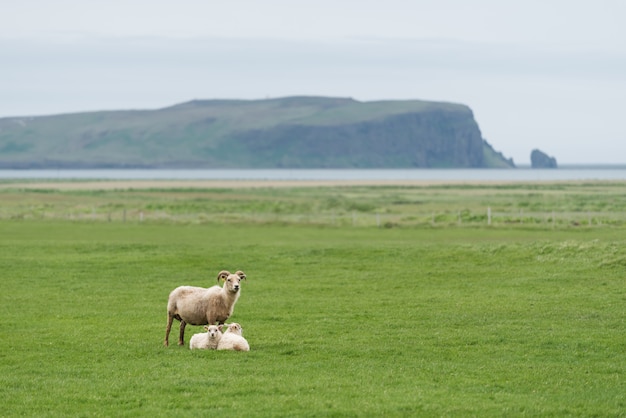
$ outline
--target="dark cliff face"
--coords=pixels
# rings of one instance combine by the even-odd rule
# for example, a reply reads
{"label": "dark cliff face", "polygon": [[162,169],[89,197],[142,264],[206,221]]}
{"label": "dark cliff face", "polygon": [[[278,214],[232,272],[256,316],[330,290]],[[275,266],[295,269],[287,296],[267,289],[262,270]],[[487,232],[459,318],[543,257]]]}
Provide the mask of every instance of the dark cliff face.
{"label": "dark cliff face", "polygon": [[245,132],[232,139],[235,146],[249,149],[255,158],[254,165],[260,165],[277,163],[281,168],[310,168],[314,167],[333,168],[361,167],[366,168],[444,168],[457,167],[466,168],[483,167],[483,140],[479,130],[473,119],[442,111],[432,111],[391,116],[378,120],[343,125],[327,126],[284,125],[271,129]]}
{"label": "dark cliff face", "polygon": [[557,162],[555,158],[548,155],[538,149],[534,149],[531,153],[531,168],[557,168]]}
{"label": "dark cliff face", "polygon": [[307,97],[289,97],[263,100],[219,100],[195,101],[156,110],[92,112],[50,116],[0,119],[0,167],[27,168],[94,168],[98,167],[151,168],[458,168],[513,167],[512,161],[507,160],[484,141],[469,106],[449,103],[417,101],[393,101],[361,102],[345,98]]}

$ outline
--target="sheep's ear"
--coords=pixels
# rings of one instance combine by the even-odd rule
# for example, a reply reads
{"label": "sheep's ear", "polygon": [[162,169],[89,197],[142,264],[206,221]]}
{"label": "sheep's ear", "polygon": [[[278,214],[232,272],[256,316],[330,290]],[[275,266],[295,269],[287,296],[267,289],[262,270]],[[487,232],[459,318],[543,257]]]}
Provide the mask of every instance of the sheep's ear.
{"label": "sheep's ear", "polygon": [[207,332],[209,330],[209,326],[204,326],[204,328]]}
{"label": "sheep's ear", "polygon": [[239,269],[236,273],[240,278],[241,279],[246,279],[246,276],[244,272],[240,270]]}
{"label": "sheep's ear", "polygon": [[218,330],[221,331],[223,330],[223,326],[225,325],[221,324],[223,325],[218,325]]}
{"label": "sheep's ear", "polygon": [[230,275],[230,272],[225,270],[223,270],[218,274],[217,279],[217,281],[224,280]]}

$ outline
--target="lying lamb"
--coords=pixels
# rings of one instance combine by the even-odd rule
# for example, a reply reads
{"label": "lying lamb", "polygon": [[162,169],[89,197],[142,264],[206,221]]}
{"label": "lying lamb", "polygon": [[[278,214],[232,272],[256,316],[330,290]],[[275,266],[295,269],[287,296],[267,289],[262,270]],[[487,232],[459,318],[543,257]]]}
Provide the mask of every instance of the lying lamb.
{"label": "lying lamb", "polygon": [[220,340],[222,336],[222,329],[223,325],[211,325],[209,326],[204,326],[204,328],[207,332],[195,334],[191,337],[190,342],[190,349],[217,349]]}
{"label": "lying lamb", "polygon": [[236,323],[230,323],[223,334],[220,340],[218,341],[217,350],[225,350],[246,351],[251,350],[247,341],[242,335],[242,328],[240,324]]}

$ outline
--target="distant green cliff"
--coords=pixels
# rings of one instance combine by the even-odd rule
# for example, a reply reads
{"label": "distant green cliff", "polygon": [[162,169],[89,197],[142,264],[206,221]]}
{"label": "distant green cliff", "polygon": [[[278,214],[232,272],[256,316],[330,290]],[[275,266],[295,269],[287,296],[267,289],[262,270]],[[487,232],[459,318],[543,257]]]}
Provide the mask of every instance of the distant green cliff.
{"label": "distant green cliff", "polygon": [[449,103],[418,101],[391,101],[359,102],[351,99],[318,97],[289,97],[277,99],[257,100],[217,100],[193,101],[158,110],[107,111],[32,117],[0,118],[0,167],[9,168],[271,168],[493,168],[514,167],[513,162],[494,150],[483,138],[471,111],[467,106]]}

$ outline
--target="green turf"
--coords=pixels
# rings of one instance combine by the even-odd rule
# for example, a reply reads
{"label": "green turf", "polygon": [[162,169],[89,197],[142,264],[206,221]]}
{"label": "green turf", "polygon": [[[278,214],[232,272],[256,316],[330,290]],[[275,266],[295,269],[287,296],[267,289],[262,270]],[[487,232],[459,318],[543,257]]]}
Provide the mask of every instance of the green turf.
{"label": "green turf", "polygon": [[[0,222],[0,299],[5,311],[0,318],[0,416],[522,416],[620,416],[626,410],[625,356],[626,281],[623,231],[617,228],[546,228],[537,230],[514,228],[368,228],[271,225],[92,222],[5,219]],[[244,270],[248,277],[232,319],[242,324],[251,352],[195,351],[176,346],[177,321],[168,348],[163,347],[167,294],[179,284],[211,286],[221,269]],[[185,343],[202,327],[188,327]]]}
{"label": "green turf", "polygon": [[9,181],[0,181],[0,219],[28,220],[39,219],[61,219],[78,221],[153,222],[188,224],[248,224],[299,225],[399,228],[407,227],[504,228],[538,229],[626,227],[626,182],[579,182],[484,184],[441,184],[406,186],[287,187],[225,188],[168,188],[165,181],[162,188],[146,189],[140,181],[133,182],[134,189],[106,190],[55,190],[51,188],[25,189],[23,185]]}

